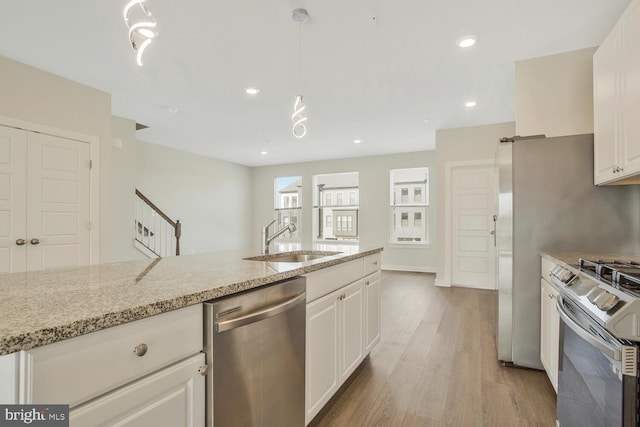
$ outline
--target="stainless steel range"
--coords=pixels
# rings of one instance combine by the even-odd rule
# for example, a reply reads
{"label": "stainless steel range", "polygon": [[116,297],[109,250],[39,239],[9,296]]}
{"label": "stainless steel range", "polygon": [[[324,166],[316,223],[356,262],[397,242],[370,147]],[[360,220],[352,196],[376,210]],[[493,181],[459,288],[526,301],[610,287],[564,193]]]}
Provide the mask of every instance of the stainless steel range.
{"label": "stainless steel range", "polygon": [[549,278],[560,290],[557,307],[560,318],[560,350],[558,376],[557,420],[560,427],[619,426],[640,426],[638,366],[640,337],[640,264],[610,260],[592,260],[580,259],[579,265],[571,266],[555,265],[549,272]]}

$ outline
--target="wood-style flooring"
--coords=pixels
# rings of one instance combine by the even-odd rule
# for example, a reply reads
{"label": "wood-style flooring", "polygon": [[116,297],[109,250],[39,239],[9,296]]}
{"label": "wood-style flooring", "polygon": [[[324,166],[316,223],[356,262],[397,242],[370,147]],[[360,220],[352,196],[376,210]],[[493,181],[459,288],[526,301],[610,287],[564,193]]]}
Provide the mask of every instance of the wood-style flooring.
{"label": "wood-style flooring", "polygon": [[503,367],[497,361],[495,338],[496,312],[496,292],[461,288],[442,288],[434,286],[434,275],[422,273],[390,272],[384,271],[382,275],[382,321],[381,340],[356,372],[312,422],[311,426],[459,426],[463,427],[484,426],[555,426],[555,393],[544,372],[533,370]]}

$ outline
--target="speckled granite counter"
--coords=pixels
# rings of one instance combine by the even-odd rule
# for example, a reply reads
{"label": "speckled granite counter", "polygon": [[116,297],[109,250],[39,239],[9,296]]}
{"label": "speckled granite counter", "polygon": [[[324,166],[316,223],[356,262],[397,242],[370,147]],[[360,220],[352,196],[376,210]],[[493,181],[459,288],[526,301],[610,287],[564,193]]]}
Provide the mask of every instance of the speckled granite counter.
{"label": "speckled granite counter", "polygon": [[640,263],[640,256],[625,254],[608,253],[576,252],[550,251],[540,251],[541,256],[560,261],[569,266],[577,266],[579,263],[579,258],[594,260],[600,259],[601,260],[614,260],[622,262],[631,262],[629,261]]}
{"label": "speckled granite counter", "polygon": [[242,260],[257,253],[247,251],[221,252],[148,260],[115,263],[76,268],[24,273],[0,274],[0,355],[33,348],[213,299],[307,273],[380,252],[383,248],[363,249],[352,247],[339,254],[300,263],[280,263]]}

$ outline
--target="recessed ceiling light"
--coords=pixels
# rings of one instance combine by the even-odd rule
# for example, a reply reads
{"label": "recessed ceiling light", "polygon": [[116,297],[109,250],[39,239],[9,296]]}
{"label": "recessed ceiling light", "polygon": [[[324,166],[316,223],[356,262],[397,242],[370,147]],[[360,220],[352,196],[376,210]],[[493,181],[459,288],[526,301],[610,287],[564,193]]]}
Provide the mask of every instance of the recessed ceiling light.
{"label": "recessed ceiling light", "polygon": [[471,108],[469,107],[473,107],[476,106],[476,102],[474,101],[469,101],[465,103],[465,106]]}
{"label": "recessed ceiling light", "polygon": [[353,142],[355,144],[359,144],[363,141],[359,139],[358,139],[354,139]]}
{"label": "recessed ceiling light", "polygon": [[473,46],[476,42],[478,38],[474,35],[468,35],[460,38],[456,41],[456,44],[460,47],[465,48]]}
{"label": "recessed ceiling light", "polygon": [[262,155],[267,155],[268,153],[269,152],[264,150],[259,153]]}
{"label": "recessed ceiling light", "polygon": [[260,90],[258,88],[252,87],[247,87],[244,89],[245,93],[246,93],[250,95],[254,95],[258,94]]}

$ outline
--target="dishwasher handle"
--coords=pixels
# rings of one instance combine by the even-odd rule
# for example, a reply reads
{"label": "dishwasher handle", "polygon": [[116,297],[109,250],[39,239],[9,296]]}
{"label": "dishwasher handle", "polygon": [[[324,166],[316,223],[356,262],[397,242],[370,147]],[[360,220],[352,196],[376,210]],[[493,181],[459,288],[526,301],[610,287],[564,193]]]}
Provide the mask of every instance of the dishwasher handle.
{"label": "dishwasher handle", "polygon": [[302,292],[292,298],[281,303],[257,310],[240,317],[226,321],[216,322],[215,325],[215,329],[216,333],[220,333],[262,320],[275,316],[306,300],[306,292]]}

